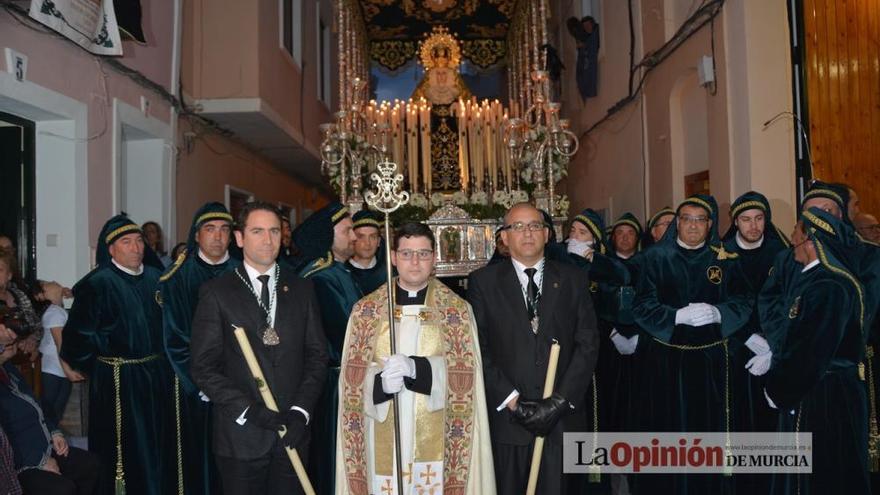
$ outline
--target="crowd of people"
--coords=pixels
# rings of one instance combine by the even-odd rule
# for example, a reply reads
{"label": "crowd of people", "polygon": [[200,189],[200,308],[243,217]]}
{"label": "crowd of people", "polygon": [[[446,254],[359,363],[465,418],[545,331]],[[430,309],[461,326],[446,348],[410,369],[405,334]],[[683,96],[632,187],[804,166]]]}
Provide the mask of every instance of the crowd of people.
{"label": "crowd of people", "polygon": [[[565,241],[556,241],[550,217],[527,202],[510,207],[496,235],[496,252],[487,265],[470,274],[464,298],[434,277],[437,245],[431,228],[415,221],[398,225],[390,239],[382,238],[383,218],[369,210],[352,213],[333,202],[293,229],[271,204],[249,202],[234,218],[221,203],[207,203],[195,213],[186,243],[166,258],[158,224],[138,225],[123,214],[110,218],[99,233],[95,268],[69,291],[54,282],[31,284],[17,277],[14,248],[0,238],[0,486],[3,493],[230,494],[302,493],[304,488],[289,458],[295,449],[318,494],[525,493],[536,439],[543,439],[537,494],[616,493],[871,493],[871,468],[880,462],[874,371],[880,294],[880,227],[874,217],[859,211],[857,194],[845,185],[815,181],[806,192],[790,237],[774,226],[769,200],[756,191],[743,194],[730,205],[731,226],[723,236],[717,231],[721,212],[712,196],[696,195],[652,215],[644,226],[630,213],[609,224],[590,208],[571,218]],[[812,432],[812,473],[753,475],[579,475],[562,473],[564,432]],[[74,382],[86,380],[88,391],[88,451],[71,447],[58,425]],[[37,397],[12,361],[16,355],[42,357],[42,396]],[[552,394],[543,393],[548,364],[559,351]],[[389,289],[384,244],[390,244],[393,284]],[[253,356],[262,373],[257,381],[247,363]],[[68,312],[62,300],[74,297]]]}

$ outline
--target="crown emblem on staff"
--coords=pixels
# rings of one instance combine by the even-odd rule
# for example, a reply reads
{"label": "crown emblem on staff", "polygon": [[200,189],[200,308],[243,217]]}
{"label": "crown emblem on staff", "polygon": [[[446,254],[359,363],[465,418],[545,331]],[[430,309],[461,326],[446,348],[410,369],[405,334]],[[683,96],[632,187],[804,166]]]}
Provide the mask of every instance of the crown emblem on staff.
{"label": "crown emblem on staff", "polygon": [[374,184],[374,190],[370,190],[365,196],[366,203],[373,208],[384,213],[391,213],[409,201],[409,193],[401,190],[400,186],[403,180],[403,175],[397,173],[398,164],[385,160],[383,160],[376,165],[377,171],[371,174],[371,179]]}

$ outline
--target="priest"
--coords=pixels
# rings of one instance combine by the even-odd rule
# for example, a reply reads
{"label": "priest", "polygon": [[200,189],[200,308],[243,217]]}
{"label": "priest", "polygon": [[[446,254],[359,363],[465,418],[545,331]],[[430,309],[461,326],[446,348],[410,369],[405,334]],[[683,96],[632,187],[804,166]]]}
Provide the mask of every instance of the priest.
{"label": "priest", "polygon": [[104,486],[115,485],[116,493],[160,495],[176,492],[178,470],[175,456],[173,374],[164,354],[162,334],[162,311],[156,299],[160,271],[143,263],[145,248],[141,228],[123,213],[107,220],[99,235],[96,255],[97,267],[73,286],[74,302],[64,329],[61,357],[75,369],[89,376],[89,449],[100,457],[103,467],[102,476]]}
{"label": "priest", "polygon": [[401,460],[404,493],[454,493],[476,495],[494,495],[496,491],[480,351],[477,329],[469,304],[433,277],[435,239],[429,227],[419,223],[405,223],[394,234],[392,260],[400,275],[393,282],[396,353],[391,354],[387,292],[385,285],[356,304],[349,321],[344,347],[340,396],[336,475],[337,494],[399,494],[395,474],[398,470],[394,454],[394,411],[391,398],[396,397],[399,409]]}
{"label": "priest", "polygon": [[160,300],[162,304],[165,351],[175,373],[175,404],[179,417],[177,428],[178,460],[183,472],[183,488],[186,495],[220,493],[220,479],[214,465],[211,443],[211,431],[210,398],[200,391],[190,375],[190,345],[193,317],[198,303],[199,289],[205,282],[234,269],[240,265],[240,261],[229,256],[229,248],[233,219],[224,205],[215,201],[204,205],[194,214],[185,250],[160,278]]}

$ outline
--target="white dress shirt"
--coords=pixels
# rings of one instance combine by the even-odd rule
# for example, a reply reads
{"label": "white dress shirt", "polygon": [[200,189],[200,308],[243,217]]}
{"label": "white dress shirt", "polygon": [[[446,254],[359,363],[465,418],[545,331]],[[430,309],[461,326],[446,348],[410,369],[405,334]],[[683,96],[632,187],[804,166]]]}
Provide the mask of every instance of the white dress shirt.
{"label": "white dress shirt", "polygon": [[[257,278],[261,275],[269,275],[268,285],[269,283],[270,300],[274,299],[271,294],[275,293],[277,280],[275,278],[275,272],[276,264],[274,263],[263,273],[252,267],[244,260],[243,265],[254,290],[258,303],[260,300],[260,296],[262,289],[262,282]],[[246,415],[249,409],[248,406],[235,421],[240,425],[244,425],[247,421]],[[305,416],[307,425],[310,420],[310,414],[302,408],[294,405],[289,409],[299,411]],[[269,317],[269,321],[270,325],[274,326],[276,311],[276,303],[270,309],[271,313]]]}
{"label": "white dress shirt", "polygon": [[[515,259],[511,258],[517,277],[520,283],[523,295],[523,299],[527,304],[527,290],[529,278],[525,271],[526,268],[535,268],[536,270],[534,277],[535,282],[538,287],[539,295],[542,291],[543,274],[545,259],[541,258],[535,265],[529,267],[520,262]],[[495,410],[501,411],[515,398],[519,396],[518,390],[514,389],[500,405]]]}

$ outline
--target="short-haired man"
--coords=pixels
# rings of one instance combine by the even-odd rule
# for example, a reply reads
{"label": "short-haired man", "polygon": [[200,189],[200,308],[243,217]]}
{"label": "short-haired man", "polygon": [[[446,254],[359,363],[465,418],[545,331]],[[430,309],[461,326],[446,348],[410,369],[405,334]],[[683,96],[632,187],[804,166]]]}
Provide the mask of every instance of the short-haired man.
{"label": "short-haired man", "polygon": [[647,248],[659,242],[665,234],[668,228],[675,220],[676,215],[674,209],[667,206],[657,211],[647,222],[645,231],[646,235],[643,236],[642,248]]}
{"label": "short-haired man", "polygon": [[[510,250],[511,259],[475,270],[469,277],[468,296],[478,325],[488,406],[497,486],[500,493],[524,493],[527,483],[532,449],[536,436],[546,438],[536,493],[547,494],[565,493],[567,482],[576,482],[569,476],[562,476],[562,437],[564,431],[584,431],[586,427],[583,400],[596,364],[598,341],[595,316],[589,292],[589,281],[584,272],[545,258],[545,246],[548,241],[550,228],[540,211],[527,202],[511,206],[505,216],[502,237]],[[551,345],[555,339],[561,347],[553,396],[542,400],[543,388]]]}
{"label": "short-haired man", "polygon": [[130,494],[162,495],[175,491],[177,486],[177,466],[173,400],[173,373],[165,357],[162,335],[162,311],[156,299],[160,271],[143,263],[146,248],[141,228],[122,213],[107,221],[99,234],[96,256],[97,268],[85,276],[73,287],[74,301],[63,331],[61,357],[73,368],[87,375],[90,380],[88,448],[102,459],[102,485],[123,488]]}
{"label": "short-haired man", "polygon": [[353,254],[346,264],[360,287],[363,294],[369,294],[385,283],[387,276],[385,254],[381,232],[384,225],[382,217],[377,213],[367,210],[361,210],[353,215],[353,231],[356,237],[353,246]]}
{"label": "short-haired man", "polygon": [[612,224],[610,238],[611,244],[614,249],[614,254],[618,259],[627,260],[633,257],[640,249],[640,243],[642,235],[642,230],[641,225],[638,220],[632,213],[626,212]]}
{"label": "short-haired man", "polygon": [[[203,284],[192,326],[190,371],[195,385],[212,401],[213,447],[224,493],[228,494],[302,493],[300,484],[285,452],[285,447],[296,448],[305,462],[308,458],[310,421],[315,417],[315,408],[326,377],[327,352],[317,301],[312,284],[277,262],[281,241],[281,220],[278,212],[270,203],[247,203],[240,213],[235,233],[236,242],[243,252],[243,265]],[[243,328],[280,411],[272,411],[264,403],[233,332],[236,326]],[[279,439],[278,430],[287,429],[284,437]]]}
{"label": "short-haired man", "polygon": [[160,298],[162,302],[165,351],[175,373],[176,391],[179,395],[179,424],[180,459],[183,470],[183,485],[185,494],[199,494],[220,491],[220,480],[214,464],[211,442],[211,401],[195,384],[190,373],[192,324],[201,286],[208,281],[240,267],[241,261],[230,257],[229,250],[233,220],[231,215],[222,203],[212,202],[204,205],[195,213],[184,252],[160,278]]}
{"label": "short-haired man", "polygon": [[[429,227],[420,223],[405,223],[396,231],[393,240],[392,262],[400,275],[394,279],[396,353],[391,354],[387,291],[384,285],[357,303],[349,320],[342,365],[344,380],[339,399],[339,457],[352,461],[336,466],[337,494],[368,493],[397,493],[394,468],[393,415],[390,406],[393,396],[398,400],[404,493],[428,493],[495,494],[495,487],[477,327],[468,304],[432,275],[435,259],[435,238]],[[461,432],[456,441],[448,441],[451,430]]]}

